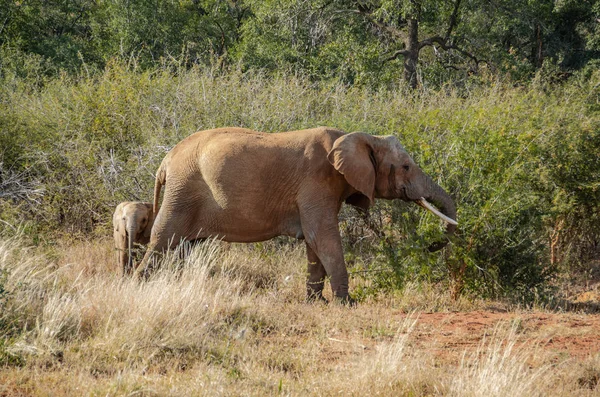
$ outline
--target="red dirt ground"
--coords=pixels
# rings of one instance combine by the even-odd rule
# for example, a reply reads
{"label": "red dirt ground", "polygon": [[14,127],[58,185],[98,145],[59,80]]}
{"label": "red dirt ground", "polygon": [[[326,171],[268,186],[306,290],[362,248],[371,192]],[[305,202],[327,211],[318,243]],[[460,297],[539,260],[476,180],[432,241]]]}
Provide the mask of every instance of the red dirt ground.
{"label": "red dirt ground", "polygon": [[410,338],[411,343],[424,350],[430,351],[440,360],[446,362],[458,362],[465,351],[475,351],[485,337],[491,337],[497,327],[508,329],[511,325],[515,327],[518,342],[515,349],[522,343],[528,345],[535,344],[541,349],[559,358],[583,359],[600,353],[600,314],[551,313],[545,312],[534,312],[510,313],[499,311],[476,311],[472,312],[442,313],[422,313],[418,315],[418,320]]}

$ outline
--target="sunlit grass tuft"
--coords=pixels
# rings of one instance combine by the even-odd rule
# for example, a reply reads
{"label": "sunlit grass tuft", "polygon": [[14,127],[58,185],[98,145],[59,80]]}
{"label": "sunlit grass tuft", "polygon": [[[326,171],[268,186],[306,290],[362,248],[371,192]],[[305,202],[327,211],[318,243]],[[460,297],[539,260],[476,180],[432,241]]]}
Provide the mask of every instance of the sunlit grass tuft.
{"label": "sunlit grass tuft", "polygon": [[465,353],[458,369],[450,384],[448,395],[460,396],[544,396],[551,392],[547,388],[550,366],[546,365],[531,370],[530,363],[537,353],[535,340],[528,343],[517,345],[516,326],[512,325],[508,330],[498,327],[490,337],[483,339],[477,350],[469,354]]}

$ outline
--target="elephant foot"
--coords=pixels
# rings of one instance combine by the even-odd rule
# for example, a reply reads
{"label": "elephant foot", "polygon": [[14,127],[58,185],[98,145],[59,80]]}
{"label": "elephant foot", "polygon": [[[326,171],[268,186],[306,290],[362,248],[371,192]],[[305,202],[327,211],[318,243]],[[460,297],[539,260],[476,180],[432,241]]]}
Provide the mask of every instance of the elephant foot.
{"label": "elephant foot", "polygon": [[336,301],[345,306],[351,307],[355,307],[357,306],[357,302],[349,295],[344,295],[346,296],[336,296]]}
{"label": "elephant foot", "polygon": [[158,267],[157,258],[156,254],[152,252],[147,252],[142,261],[133,267],[132,272],[134,278],[139,281],[148,281],[152,275]]}
{"label": "elephant foot", "polygon": [[324,280],[314,281],[310,281],[310,278],[306,284],[307,297],[306,300],[309,303],[321,302],[326,304],[330,302],[327,299],[323,297],[322,293],[324,288]]}
{"label": "elephant foot", "polygon": [[129,277],[133,275],[134,273],[134,266],[132,265],[126,265],[122,270],[122,276],[125,277]]}
{"label": "elephant foot", "polygon": [[314,292],[316,291],[307,291],[307,295],[306,300],[307,303],[320,303],[327,304],[330,302],[325,298],[323,297],[322,292],[323,291]]}
{"label": "elephant foot", "polygon": [[147,266],[143,266],[143,265],[136,268],[133,272],[133,278],[140,282],[148,281],[151,275],[151,269]]}

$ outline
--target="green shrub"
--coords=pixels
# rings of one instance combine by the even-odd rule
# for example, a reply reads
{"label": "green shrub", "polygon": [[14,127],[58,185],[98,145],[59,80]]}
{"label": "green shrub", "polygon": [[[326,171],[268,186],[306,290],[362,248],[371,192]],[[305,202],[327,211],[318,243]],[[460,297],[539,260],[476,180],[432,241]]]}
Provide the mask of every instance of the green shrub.
{"label": "green shrub", "polygon": [[152,200],[154,172],[166,152],[181,139],[197,130],[230,125],[271,132],[330,125],[346,130],[397,135],[423,169],[456,199],[460,226],[453,242],[443,253],[428,254],[424,249],[444,232],[437,219],[411,204],[381,201],[373,210],[371,220],[366,221],[348,208],[340,216],[349,259],[355,271],[373,281],[376,288],[399,288],[407,281],[417,279],[445,283],[457,293],[465,292],[489,296],[505,295],[524,302],[546,297],[557,271],[571,273],[598,256],[600,213],[599,209],[600,137],[599,75],[592,73],[562,85],[535,84],[516,88],[499,83],[459,90],[445,89],[414,92],[350,87],[332,81],[315,83],[298,76],[267,77],[257,72],[219,73],[211,69],[185,68],[176,62],[140,72],[134,62],[110,61],[103,73],[63,76],[32,85],[14,76],[0,88],[0,174],[6,181],[9,174],[21,177],[19,184],[37,193],[33,195],[10,195],[0,198],[1,227],[5,229],[28,220],[35,235],[74,234],[108,234],[113,207],[122,200]]}

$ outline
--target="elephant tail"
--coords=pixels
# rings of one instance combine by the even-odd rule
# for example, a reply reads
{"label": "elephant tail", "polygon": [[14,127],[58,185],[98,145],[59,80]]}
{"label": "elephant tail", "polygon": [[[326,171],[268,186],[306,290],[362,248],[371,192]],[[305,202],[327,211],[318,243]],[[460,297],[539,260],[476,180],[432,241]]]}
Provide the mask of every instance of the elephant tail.
{"label": "elephant tail", "polygon": [[153,214],[155,218],[158,213],[159,207],[159,200],[162,187],[166,182],[166,168],[164,160],[157,171],[156,175],[154,191]]}

